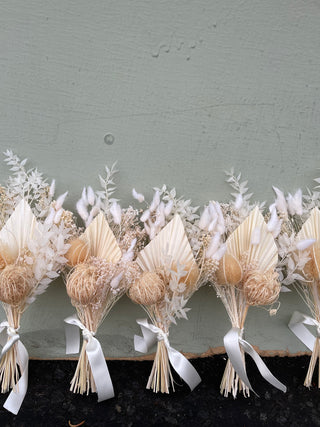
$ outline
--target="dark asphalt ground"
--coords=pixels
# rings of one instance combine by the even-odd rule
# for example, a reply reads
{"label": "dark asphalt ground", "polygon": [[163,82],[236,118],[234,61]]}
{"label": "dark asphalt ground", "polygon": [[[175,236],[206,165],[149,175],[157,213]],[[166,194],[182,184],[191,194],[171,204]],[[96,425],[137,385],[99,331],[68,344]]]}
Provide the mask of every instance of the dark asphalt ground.
{"label": "dark asphalt ground", "polygon": [[63,427],[71,424],[76,425],[84,421],[83,427],[106,426],[167,426],[174,425],[187,427],[208,426],[285,426],[289,427],[300,426],[320,426],[320,390],[315,386],[309,390],[302,385],[308,367],[309,357],[303,356],[293,358],[283,357],[264,358],[268,367],[278,379],[287,385],[289,391],[285,394],[272,387],[262,379],[249,357],[247,361],[247,371],[251,382],[260,397],[253,396],[246,398],[240,396],[235,400],[231,397],[225,398],[219,394],[219,387],[226,361],[224,354],[192,361],[202,378],[202,383],[192,392],[177,378],[176,392],[169,395],[155,394],[145,388],[152,362],[146,361],[109,361],[108,364],[116,395],[114,399],[98,403],[96,394],[81,396],[69,392],[69,384],[77,362],[70,361],[30,361],[29,374],[29,386],[27,395],[17,416],[11,414],[2,408],[6,395],[0,395],[0,427],[17,426],[21,427],[40,426],[54,426]]}

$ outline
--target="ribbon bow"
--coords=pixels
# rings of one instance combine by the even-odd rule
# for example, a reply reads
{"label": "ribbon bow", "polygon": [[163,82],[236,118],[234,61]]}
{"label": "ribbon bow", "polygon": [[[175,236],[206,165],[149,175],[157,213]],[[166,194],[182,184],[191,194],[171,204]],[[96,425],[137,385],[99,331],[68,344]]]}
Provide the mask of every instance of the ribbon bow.
{"label": "ribbon bow", "polygon": [[241,352],[240,347],[241,346],[243,350],[251,356],[255,363],[262,377],[272,385],[282,391],[286,393],[286,386],[276,379],[267,367],[261,358],[251,345],[247,341],[243,339],[243,329],[233,327],[224,337],[224,345],[229,358],[233,367],[235,371],[246,386],[253,392],[257,395],[254,391],[247,376],[245,365],[241,356]]}
{"label": "ribbon bow", "polygon": [[304,325],[316,326],[316,337],[320,339],[320,323],[315,319],[309,316],[303,314],[299,312],[295,311],[292,316],[288,325],[289,329],[312,351],[313,351],[315,340],[316,339],[314,336]]}
{"label": "ribbon bow", "polygon": [[80,348],[80,337],[77,331],[78,327],[82,331],[83,339],[87,341],[86,352],[96,387],[98,396],[98,402],[100,402],[114,397],[114,390],[109,372],[100,343],[94,336],[95,334],[87,329],[79,320],[75,314],[65,319],[66,325],[65,331],[66,333],[66,354],[78,353]]}
{"label": "ribbon bow", "polygon": [[3,406],[6,409],[16,415],[18,413],[27,391],[28,383],[28,364],[29,358],[28,353],[25,347],[20,340],[19,334],[17,333],[18,329],[15,329],[6,321],[0,323],[0,342],[3,347],[1,353],[1,358],[6,354],[15,343],[17,343],[16,348],[16,352],[17,362],[20,367],[21,376],[14,388],[10,393]]}
{"label": "ribbon bow", "polygon": [[160,328],[154,325],[148,323],[148,319],[137,319],[136,322],[140,326],[143,337],[136,335],[134,337],[134,346],[136,351],[143,353],[147,353],[149,348],[156,342],[163,340],[167,350],[170,363],[174,369],[188,385],[192,391],[201,381],[200,376],[190,362],[181,353],[170,346],[168,337],[168,333],[165,332]]}

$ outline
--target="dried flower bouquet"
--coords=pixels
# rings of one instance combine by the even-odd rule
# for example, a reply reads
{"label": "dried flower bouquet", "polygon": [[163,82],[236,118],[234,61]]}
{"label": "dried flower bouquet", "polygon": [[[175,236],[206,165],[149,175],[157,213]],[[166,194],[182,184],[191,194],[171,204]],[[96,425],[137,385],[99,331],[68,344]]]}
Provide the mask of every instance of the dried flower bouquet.
{"label": "dried flower bouquet", "polygon": [[54,201],[54,180],[50,187],[37,169],[25,170],[26,159],[22,161],[9,150],[5,154],[7,163],[13,173],[9,178],[6,186],[0,187],[0,201],[1,205],[0,216],[1,225],[0,238],[0,299],[2,303],[8,320],[1,323],[1,332],[7,332],[8,339],[1,340],[4,345],[1,356],[0,371],[1,392],[4,393],[13,388],[4,406],[8,410],[16,414],[19,410],[27,390],[28,372],[28,355],[27,351],[19,339],[20,318],[22,314],[38,295],[44,292],[52,280],[57,277],[66,260],[64,256],[68,249],[66,242],[72,232],[74,226],[71,213],[64,210],[62,206],[66,193]]}
{"label": "dried flower bouquet", "polygon": [[[275,187],[276,199],[274,204],[270,206],[271,220],[273,216],[273,224],[277,224],[279,231],[276,241],[279,249],[280,261],[277,267],[284,291],[289,291],[288,285],[292,285],[306,304],[311,312],[311,317],[298,312],[294,312],[289,324],[291,330],[312,352],[309,366],[304,385],[310,388],[316,363],[320,355],[320,293],[319,289],[320,269],[320,251],[320,195],[318,191],[319,185],[313,191],[308,190],[306,195],[299,188],[293,196],[289,193],[286,198],[282,191]],[[304,326],[309,325],[316,327],[316,337]],[[318,386],[320,389],[320,373],[318,379]],[[314,179],[319,184],[320,178]]]}
{"label": "dried flower bouquet", "polygon": [[285,387],[272,375],[250,344],[244,340],[244,326],[249,306],[269,305],[277,300],[280,290],[280,284],[275,269],[278,259],[277,247],[258,206],[254,207],[249,204],[250,195],[246,195],[247,190],[246,183],[239,183],[241,175],[235,178],[232,171],[228,182],[239,192],[235,195],[235,201],[228,204],[220,204],[216,202],[211,202],[200,218],[200,227],[207,231],[207,245],[202,280],[208,281],[214,286],[218,296],[224,304],[233,327],[224,338],[224,342],[228,356],[228,360],[219,391],[227,397],[230,392],[235,399],[239,390],[245,396],[249,396],[249,392],[252,388],[247,376],[245,366],[245,351],[253,357],[262,375],[276,387],[285,391]]}
{"label": "dried flower bouquet", "polygon": [[[131,262],[141,244],[144,234],[138,226],[136,217],[138,212],[132,208],[122,209],[115,199],[109,198],[114,190],[112,177],[115,172],[114,168],[110,169],[106,168],[107,175],[106,179],[99,178],[104,187],[103,191],[94,192],[91,187],[85,188],[77,205],[78,212],[87,225],[86,231],[70,242],[70,248],[66,256],[71,269],[66,278],[66,288],[71,300],[77,311],[78,318],[74,316],[65,320],[69,324],[80,328],[84,338],[76,370],[69,389],[74,393],[87,394],[91,391],[98,393],[98,402],[114,396],[112,383],[99,342],[94,336],[99,326],[117,301],[128,289],[129,284],[135,280],[138,275],[138,267]],[[80,348],[73,332],[67,326],[67,353],[78,352]]]}
{"label": "dried flower bouquet", "polygon": [[[171,366],[192,389],[202,380],[192,366],[183,355],[171,347],[168,340],[170,324],[176,322],[176,318],[187,318],[186,314],[189,309],[185,307],[188,300],[198,287],[199,271],[195,257],[186,234],[184,223],[190,234],[193,243],[197,242],[198,234],[197,229],[192,222],[198,217],[195,213],[197,208],[191,208],[189,200],[176,199],[175,189],[168,191],[165,186],[161,190],[156,188],[152,203],[142,214],[141,219],[144,223],[145,229],[150,239],[150,243],[137,255],[136,264],[140,267],[141,275],[132,285],[129,290],[129,296],[133,302],[141,305],[148,314],[152,324],[151,326],[146,319],[137,321],[141,328],[144,337],[135,336],[135,347],[137,351],[146,352],[150,346],[157,340],[157,348],[153,365],[146,387],[151,389],[155,392],[169,393],[170,385],[174,391],[174,384]],[[133,195],[141,202],[145,200],[143,196],[134,191]],[[194,245],[195,252],[199,252],[199,242]]]}

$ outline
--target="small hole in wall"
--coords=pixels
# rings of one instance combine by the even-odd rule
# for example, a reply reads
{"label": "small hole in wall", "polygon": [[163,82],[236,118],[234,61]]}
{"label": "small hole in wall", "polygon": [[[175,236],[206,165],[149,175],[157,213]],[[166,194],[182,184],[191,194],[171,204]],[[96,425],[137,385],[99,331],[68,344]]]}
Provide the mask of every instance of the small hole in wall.
{"label": "small hole in wall", "polygon": [[112,145],[114,142],[115,138],[112,134],[108,133],[110,134],[106,134],[104,138],[104,142],[108,145]]}

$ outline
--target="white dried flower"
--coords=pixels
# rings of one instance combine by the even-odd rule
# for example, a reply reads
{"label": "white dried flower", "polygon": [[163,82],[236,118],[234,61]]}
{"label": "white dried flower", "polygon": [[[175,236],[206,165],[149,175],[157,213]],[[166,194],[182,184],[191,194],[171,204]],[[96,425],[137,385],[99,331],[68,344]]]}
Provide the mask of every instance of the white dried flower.
{"label": "white dried flower", "polygon": [[242,194],[238,194],[236,197],[236,199],[234,203],[234,207],[236,210],[240,210],[243,204],[243,199]]}
{"label": "white dried flower", "polygon": [[133,197],[137,200],[140,202],[138,203],[142,203],[145,199],[143,194],[139,193],[133,188],[132,193]]}
{"label": "white dried flower", "polygon": [[95,201],[95,195],[93,190],[91,186],[88,186],[87,191],[87,197],[88,203],[92,206],[94,205]]}
{"label": "white dried flower", "polygon": [[277,197],[275,203],[275,205],[279,213],[283,215],[285,217],[287,217],[287,203],[284,194],[281,190],[274,186],[273,185],[273,189]]}
{"label": "white dried flower", "polygon": [[150,211],[147,209],[142,215],[140,219],[143,222],[149,221],[148,220],[150,217]]}
{"label": "white dried flower", "polygon": [[80,216],[84,222],[86,222],[89,216],[89,214],[86,207],[84,202],[82,198],[77,202],[76,207],[77,211]]}
{"label": "white dried flower", "polygon": [[156,210],[160,203],[160,194],[159,190],[156,190],[156,191],[153,198],[152,202],[149,208],[150,212],[152,212]]}
{"label": "white dried flower", "polygon": [[303,213],[302,200],[302,192],[299,188],[293,196],[289,193],[287,198],[288,208],[290,215],[302,215]]}
{"label": "white dried flower", "polygon": [[56,211],[57,211],[62,208],[63,204],[68,193],[68,191],[59,196],[57,200],[56,199],[55,207]]}
{"label": "white dried flower", "polygon": [[120,205],[116,202],[113,202],[110,209],[110,212],[113,218],[113,220],[115,224],[119,224],[121,223],[121,219],[122,213]]}
{"label": "white dried flower", "polygon": [[316,242],[316,239],[303,239],[305,240],[300,240],[300,241],[296,243],[296,249],[300,251],[304,251],[305,250]]}

